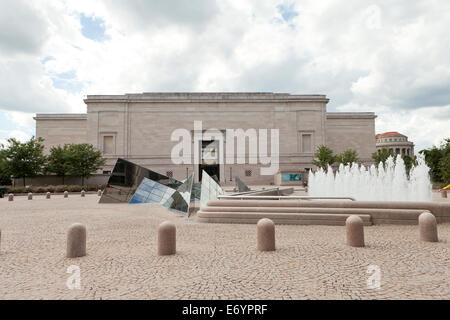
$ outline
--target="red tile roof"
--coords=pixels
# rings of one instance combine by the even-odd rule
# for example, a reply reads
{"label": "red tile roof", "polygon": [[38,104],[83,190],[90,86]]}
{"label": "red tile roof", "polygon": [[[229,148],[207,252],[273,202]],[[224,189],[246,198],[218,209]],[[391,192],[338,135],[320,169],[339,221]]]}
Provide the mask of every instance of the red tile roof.
{"label": "red tile roof", "polygon": [[386,132],[381,134],[376,134],[376,137],[387,136],[396,136],[400,135],[401,136],[405,136],[397,132]]}

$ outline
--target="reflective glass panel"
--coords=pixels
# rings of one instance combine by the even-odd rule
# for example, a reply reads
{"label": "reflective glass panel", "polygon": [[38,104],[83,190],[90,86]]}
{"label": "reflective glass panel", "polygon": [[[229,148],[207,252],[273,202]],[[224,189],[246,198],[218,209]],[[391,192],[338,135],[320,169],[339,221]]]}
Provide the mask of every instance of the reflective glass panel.
{"label": "reflective glass panel", "polygon": [[131,204],[156,203],[175,213],[185,216],[189,216],[189,210],[192,186],[193,182],[193,174],[187,180],[176,189],[171,188],[146,178],[144,178],[142,182],[129,202]]}
{"label": "reflective glass panel", "polygon": [[245,192],[250,191],[250,189],[240,178],[236,177],[235,178],[236,186],[238,190],[238,192]]}
{"label": "reflective glass panel", "polygon": [[191,197],[191,202],[198,202],[200,201],[201,189],[201,184],[200,182],[198,183],[193,183]]}
{"label": "reflective glass panel", "polygon": [[189,209],[192,190],[194,175],[192,174],[183,184],[179,186],[176,190],[166,201],[161,203],[162,206],[175,213],[180,214],[185,216],[189,216]]}
{"label": "reflective glass panel", "polygon": [[180,181],[163,175],[123,159],[119,158],[117,161],[109,179],[107,186],[103,193],[102,197],[100,198],[99,203],[126,203],[130,201],[138,187],[145,177],[162,185],[175,189],[182,184]]}
{"label": "reflective glass panel", "polygon": [[217,200],[219,195],[222,195],[226,193],[223,190],[215,180],[213,179],[203,170],[202,175],[201,190],[200,203],[200,207],[202,207],[206,206],[207,202],[213,200]]}
{"label": "reflective glass panel", "polygon": [[153,203],[161,203],[163,200],[168,198],[174,194],[176,190],[160,184],[149,179],[144,178],[142,182],[129,202],[130,204]]}

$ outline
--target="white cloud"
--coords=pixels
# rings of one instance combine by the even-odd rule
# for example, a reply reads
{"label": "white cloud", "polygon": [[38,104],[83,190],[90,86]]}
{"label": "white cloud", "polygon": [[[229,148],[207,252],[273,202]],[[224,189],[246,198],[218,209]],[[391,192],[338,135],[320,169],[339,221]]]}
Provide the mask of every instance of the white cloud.
{"label": "white cloud", "polygon": [[[374,111],[378,113],[377,131],[396,130],[408,135],[418,145],[425,147],[448,135],[449,118],[434,116],[447,112],[450,104],[450,24],[446,18],[450,13],[450,3],[444,0],[432,2],[399,0],[392,2],[349,0],[345,2],[335,0],[273,1],[178,1],[174,2],[98,0],[39,1],[39,5],[29,2],[11,0],[0,3],[0,39],[0,109],[21,113],[13,121],[20,129],[20,123],[30,126],[23,117],[36,112],[86,112],[82,97],[87,94],[120,94],[129,92],[160,91],[275,91],[298,93],[324,93],[331,98],[329,110]],[[104,22],[106,37],[101,43],[82,36],[80,14],[97,17]],[[68,72],[74,75],[66,90],[55,88],[55,78]],[[280,4],[296,12],[286,22],[277,8]],[[420,120],[427,121],[421,124],[424,129],[417,131]],[[5,19],[12,13],[18,19]]]}
{"label": "white cloud", "polygon": [[35,122],[33,118],[34,114],[21,112],[11,111],[7,112],[6,113],[6,117],[16,124],[20,127],[27,128],[31,131],[33,131],[34,130]]}
{"label": "white cloud", "polygon": [[24,142],[30,139],[30,135],[20,130],[14,130],[6,132],[2,130],[0,130],[0,145],[4,145],[7,146],[8,144],[7,140],[10,138],[14,138],[22,142]]}

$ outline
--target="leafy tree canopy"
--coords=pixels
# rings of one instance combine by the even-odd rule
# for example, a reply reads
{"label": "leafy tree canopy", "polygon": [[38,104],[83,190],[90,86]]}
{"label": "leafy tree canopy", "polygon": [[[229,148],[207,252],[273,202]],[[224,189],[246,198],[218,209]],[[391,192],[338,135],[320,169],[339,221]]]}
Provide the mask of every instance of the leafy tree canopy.
{"label": "leafy tree canopy", "polygon": [[384,166],[386,161],[389,157],[390,156],[395,157],[394,153],[389,149],[385,148],[383,148],[371,154],[372,158],[375,162],[378,165],[381,161]]}
{"label": "leafy tree canopy", "polygon": [[82,184],[84,184],[84,179],[90,176],[98,170],[102,168],[106,161],[107,160],[102,157],[102,153],[94,148],[92,144],[73,144],[68,146],[68,155],[70,159],[70,174],[74,176],[78,176],[82,178]]}
{"label": "leafy tree canopy", "polygon": [[5,159],[6,157],[5,166],[5,170],[15,177],[23,179],[24,187],[25,185],[25,177],[33,177],[42,172],[47,159],[43,153],[44,147],[42,143],[44,139],[32,137],[29,141],[23,143],[13,138],[8,139],[8,146],[3,150]]}
{"label": "leafy tree canopy", "polygon": [[47,159],[47,164],[46,171],[54,173],[57,175],[62,177],[63,181],[62,182],[64,185],[64,179],[66,175],[70,174],[71,169],[72,165],[71,164],[71,160],[70,145],[66,144],[63,146],[55,146],[50,149],[50,153]]}
{"label": "leafy tree canopy", "polygon": [[7,171],[7,161],[5,151],[3,148],[4,147],[0,145],[0,185],[9,185],[11,184],[10,173],[8,169]]}
{"label": "leafy tree canopy", "polygon": [[450,138],[448,138],[443,141],[439,147],[433,146],[432,148],[421,150],[420,153],[424,154],[426,163],[430,168],[430,173],[432,181],[439,182],[450,183],[449,175],[450,167],[450,163],[448,160],[450,153]]}
{"label": "leafy tree canopy", "polygon": [[336,162],[336,158],[333,154],[333,151],[328,147],[324,145],[320,145],[317,150],[312,161],[312,163],[316,166],[325,170],[328,170],[328,165],[332,166],[331,165]]}
{"label": "leafy tree canopy", "polygon": [[345,165],[358,162],[358,160],[359,160],[357,151],[352,149],[347,149],[342,153],[336,156],[335,159],[337,163],[341,163]]}

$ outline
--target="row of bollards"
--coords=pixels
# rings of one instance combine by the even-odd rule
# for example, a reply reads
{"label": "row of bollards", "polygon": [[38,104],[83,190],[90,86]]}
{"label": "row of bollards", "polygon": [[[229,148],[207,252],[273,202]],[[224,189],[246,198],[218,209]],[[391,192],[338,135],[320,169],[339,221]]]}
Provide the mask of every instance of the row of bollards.
{"label": "row of bollards", "polygon": [[[346,227],[347,245],[354,247],[365,247],[364,238],[364,228],[362,219],[356,215],[350,215],[346,220]],[[420,240],[428,242],[438,242],[437,222],[435,217],[432,213],[428,212],[424,212],[419,215],[418,222],[419,226]]]}
{"label": "row of bollards", "polygon": [[[83,224],[77,223],[73,223],[69,228],[67,235],[67,246],[66,255],[68,258],[72,258],[81,257],[86,255],[86,228]],[[172,255],[176,253],[176,227],[172,222],[166,221],[161,223],[158,229],[158,247],[157,251],[159,256],[168,255]]]}
{"label": "row of bollards", "polygon": [[[14,201],[14,194],[8,194],[8,201]],[[28,193],[27,198],[29,200],[33,200],[33,193],[29,192],[31,193]],[[68,198],[69,194],[69,192],[68,191],[64,191],[64,198]],[[51,199],[51,194],[52,193],[48,192],[46,194],[46,199]],[[80,195],[81,193],[81,197],[85,197],[86,192],[83,190],[81,190]],[[100,196],[102,195],[102,190],[98,190],[97,195]]]}
{"label": "row of bollards", "polygon": [[[67,257],[71,258],[84,256],[86,253],[86,229],[83,224],[75,223],[69,229],[67,240]],[[159,256],[168,255],[172,255],[176,253],[176,227],[172,222],[166,221],[159,225],[158,232],[158,238],[157,251]],[[273,221],[264,217],[257,222],[257,250],[262,251],[272,251],[276,250],[275,241],[275,225]],[[346,229],[347,245],[354,247],[364,247],[364,227],[362,219],[356,215],[351,215],[346,220]],[[437,224],[435,216],[429,212],[423,212],[419,217],[420,240],[430,242],[438,242],[437,228]]]}
{"label": "row of bollards", "polygon": [[73,223],[69,228],[67,236],[67,257],[72,258],[81,257],[86,255],[86,227],[79,223]]}
{"label": "row of bollards", "polygon": [[[81,257],[86,255],[86,228],[83,224],[77,223],[73,223],[69,228],[67,235],[67,250],[66,254],[68,258],[72,258]],[[172,255],[176,253],[176,227],[172,222],[166,221],[159,225],[158,230],[158,238],[157,251],[159,256]],[[273,221],[264,217],[257,222],[257,250],[262,251],[272,251],[276,250],[275,243],[275,225]],[[356,215],[351,215],[346,220],[346,229],[347,245],[354,247],[364,247],[364,227],[362,219]],[[423,212],[419,217],[420,240],[428,242],[438,242],[437,223],[435,216],[429,212]],[[1,229],[0,231],[0,245],[1,243]]]}

